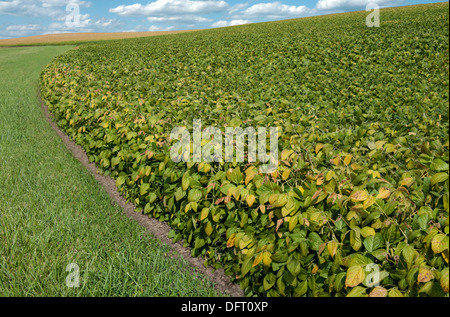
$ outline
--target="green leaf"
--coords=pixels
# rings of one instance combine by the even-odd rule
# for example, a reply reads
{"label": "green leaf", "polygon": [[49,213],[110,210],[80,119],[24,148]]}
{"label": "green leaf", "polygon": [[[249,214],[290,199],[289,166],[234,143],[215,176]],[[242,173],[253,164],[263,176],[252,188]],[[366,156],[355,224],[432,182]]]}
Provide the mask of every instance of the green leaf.
{"label": "green leaf", "polygon": [[280,294],[284,296],[286,295],[285,292],[285,283],[283,282],[283,278],[281,277],[280,276],[277,280],[276,285],[277,283],[277,288]]}
{"label": "green leaf", "polygon": [[318,251],[320,247],[320,246],[323,242],[323,241],[319,235],[315,232],[311,232],[308,237],[308,240],[310,244],[311,249],[315,251]]}
{"label": "green leaf", "polygon": [[448,171],[449,169],[449,164],[442,160],[438,158],[436,159],[434,159],[430,166],[430,169],[436,171]]}
{"label": "green leaf", "polygon": [[360,253],[353,253],[348,256],[342,259],[342,263],[343,265],[348,267],[355,266],[363,266],[363,267],[369,264],[373,263],[373,260]]}
{"label": "green leaf", "polygon": [[381,234],[379,233],[378,233],[373,236],[370,236],[365,239],[364,238],[363,244],[366,249],[368,252],[372,252],[384,246],[384,240]]}
{"label": "green leaf", "polygon": [[191,189],[188,194],[188,201],[191,202],[195,202],[199,201],[202,197],[202,191],[199,189]]}
{"label": "green leaf", "polygon": [[182,178],[182,187],[183,191],[187,191],[188,188],[190,184],[190,176],[188,174],[184,174]]}
{"label": "green leaf", "polygon": [[403,247],[402,251],[402,255],[406,262],[409,269],[411,267],[418,253],[414,249],[411,245],[407,244]]}
{"label": "green leaf", "polygon": [[350,244],[352,248],[356,251],[357,251],[361,248],[362,244],[360,233],[360,229],[357,227],[356,227],[352,229],[350,233]]}
{"label": "green leaf", "polygon": [[186,196],[186,192],[180,187],[179,186],[175,192],[175,198],[178,202],[179,201]]}
{"label": "green leaf", "polygon": [[443,172],[442,172],[435,174],[431,179],[431,186],[433,186],[438,183],[446,181],[448,178],[448,174]]}
{"label": "green leaf", "polygon": [[126,176],[119,176],[116,181],[116,187],[118,187],[118,188],[124,184],[126,180]]}
{"label": "green leaf", "polygon": [[243,176],[241,171],[239,167],[236,167],[230,175],[230,181],[238,185],[243,181]]}
{"label": "green leaf", "polygon": [[288,256],[287,251],[284,251],[280,250],[271,255],[271,259],[275,262],[280,263],[284,263],[288,260]]}
{"label": "green leaf", "polygon": [[241,278],[245,276],[250,270],[252,267],[252,258],[246,258],[242,264],[241,269]]}
{"label": "green leaf", "polygon": [[302,280],[304,281],[300,282],[294,290],[294,293],[293,293],[295,297],[300,297],[307,293],[308,288],[307,281],[308,280]]}
{"label": "green leaf", "polygon": [[388,293],[388,297],[404,297],[404,295],[398,290],[399,289],[395,287],[391,289],[390,289]]}
{"label": "green leaf", "polygon": [[297,276],[300,272],[301,268],[301,264],[300,261],[299,261],[293,257],[290,257],[288,261],[287,262],[287,268],[290,273],[294,276]]}
{"label": "green leaf", "polygon": [[151,192],[151,194],[150,192],[148,196],[149,202],[150,204],[154,203],[157,198],[157,194],[155,192]]}
{"label": "green leaf", "polygon": [[205,241],[204,239],[200,238],[196,238],[194,245],[195,248],[198,249],[204,246],[206,242]]}
{"label": "green leaf", "polygon": [[360,286],[356,286],[345,296],[348,297],[365,297],[367,296],[366,289],[364,287]]}
{"label": "green leaf", "polygon": [[372,236],[376,235],[375,234],[375,230],[373,228],[369,227],[365,227],[361,229],[361,235],[365,238]]}
{"label": "green leaf", "polygon": [[273,286],[276,282],[276,277],[273,273],[269,272],[270,273],[266,274],[263,280],[263,286],[265,291],[266,291],[273,287]]}

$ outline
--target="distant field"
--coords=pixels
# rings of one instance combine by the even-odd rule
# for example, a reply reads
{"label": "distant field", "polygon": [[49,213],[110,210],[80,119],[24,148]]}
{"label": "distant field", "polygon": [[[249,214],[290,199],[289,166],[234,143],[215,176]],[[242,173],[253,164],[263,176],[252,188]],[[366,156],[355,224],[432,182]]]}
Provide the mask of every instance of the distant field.
{"label": "distant field", "polygon": [[101,33],[73,33],[55,34],[51,34],[19,38],[0,40],[0,46],[34,45],[52,43],[52,44],[59,43],[92,41],[121,39],[145,37],[181,33],[190,31],[162,31],[158,32],[115,32],[107,33],[109,32]]}

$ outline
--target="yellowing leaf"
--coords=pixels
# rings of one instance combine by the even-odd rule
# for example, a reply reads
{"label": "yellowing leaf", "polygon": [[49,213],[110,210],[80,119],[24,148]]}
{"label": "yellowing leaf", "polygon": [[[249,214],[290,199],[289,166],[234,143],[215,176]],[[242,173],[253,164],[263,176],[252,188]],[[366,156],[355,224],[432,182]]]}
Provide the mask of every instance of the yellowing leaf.
{"label": "yellowing leaf", "polygon": [[377,286],[370,292],[369,297],[386,297],[387,293],[387,289],[383,288],[385,287]]}
{"label": "yellowing leaf", "polygon": [[289,177],[291,170],[288,168],[284,170],[282,174],[282,180],[285,180]]}
{"label": "yellowing leaf", "polygon": [[281,160],[284,161],[293,153],[295,152],[292,150],[283,150],[281,153]]}
{"label": "yellowing leaf", "polygon": [[236,234],[232,234],[228,240],[227,243],[227,248],[233,247],[235,244]]}
{"label": "yellowing leaf", "polygon": [[335,166],[339,165],[340,161],[340,157],[338,156],[336,156],[332,161],[332,162]]}
{"label": "yellowing leaf", "polygon": [[361,229],[361,235],[365,238],[369,237],[370,236],[374,236],[375,234],[375,230],[371,227],[365,227]]}
{"label": "yellowing leaf", "polygon": [[366,191],[362,190],[361,190],[353,193],[350,197],[351,200],[355,202],[364,201],[369,197],[368,193]]}
{"label": "yellowing leaf", "polygon": [[387,141],[376,141],[375,143],[376,149],[381,149],[386,142]]}
{"label": "yellowing leaf", "polygon": [[213,228],[211,224],[212,223],[208,221],[206,224],[205,229],[205,233],[208,235],[206,236],[210,236],[212,234]]}
{"label": "yellowing leaf", "polygon": [[358,285],[364,281],[365,275],[363,267],[358,265],[356,265],[350,267],[347,272],[346,277],[345,283],[345,287],[354,287]]}
{"label": "yellowing leaf", "polygon": [[290,217],[289,222],[289,231],[292,232],[295,227],[298,223],[298,216],[296,215],[292,217]]}
{"label": "yellowing leaf", "polygon": [[419,269],[418,276],[418,282],[425,283],[433,279],[434,277],[432,272],[430,268],[423,266],[422,265]]}
{"label": "yellowing leaf", "polygon": [[385,150],[387,153],[391,153],[396,151],[396,146],[393,144],[386,144],[385,146]]}
{"label": "yellowing leaf", "polygon": [[328,172],[325,177],[325,180],[328,181],[334,177],[336,177],[336,175],[334,171],[328,171]]}
{"label": "yellowing leaf", "polygon": [[319,268],[319,267],[316,263],[312,270],[312,273],[313,275],[316,274]]}
{"label": "yellowing leaf", "polygon": [[327,247],[328,251],[332,258],[333,258],[336,253],[338,246],[338,242],[333,240],[332,240],[328,242]]}
{"label": "yellowing leaf", "polygon": [[344,165],[347,166],[349,165],[351,161],[353,156],[350,154],[348,154],[344,159]]}
{"label": "yellowing leaf", "polygon": [[447,267],[441,271],[440,284],[445,293],[449,293],[449,268]]}
{"label": "yellowing leaf", "polygon": [[364,201],[363,206],[363,208],[364,210],[368,208],[373,205],[376,201],[376,198],[374,196],[370,196]]}
{"label": "yellowing leaf", "polygon": [[203,208],[201,213],[200,216],[200,221],[201,221],[208,217],[209,213],[209,208]]}
{"label": "yellowing leaf", "polygon": [[315,153],[318,154],[318,153],[324,146],[324,144],[320,143],[318,143],[315,148]]}
{"label": "yellowing leaf", "polygon": [[280,194],[276,193],[272,194],[269,197],[269,204],[271,204],[271,205],[279,198]]}
{"label": "yellowing leaf", "polygon": [[413,178],[409,177],[408,177],[406,178],[405,178],[401,181],[399,186],[401,186],[410,187],[414,182]]}
{"label": "yellowing leaf", "polygon": [[248,195],[246,198],[246,202],[249,207],[251,207],[254,203],[256,199],[257,198],[253,195]]}
{"label": "yellowing leaf", "polygon": [[266,251],[262,253],[262,260],[264,265],[266,266],[270,266],[270,265],[272,261],[271,257],[271,253],[267,251]]}
{"label": "yellowing leaf", "polygon": [[250,166],[245,172],[246,176],[245,181],[245,185],[249,185],[247,184],[252,181],[255,176],[258,175],[258,170],[254,167],[256,166]]}
{"label": "yellowing leaf", "polygon": [[436,234],[433,238],[431,242],[431,246],[434,253],[441,253],[445,251],[445,250],[449,248],[449,238],[447,235],[441,234]]}
{"label": "yellowing leaf", "polygon": [[391,193],[390,193],[389,189],[385,188],[380,188],[378,195],[377,194],[376,199],[385,199],[389,198],[389,197]]}
{"label": "yellowing leaf", "polygon": [[448,250],[443,250],[445,251],[441,253],[442,256],[446,263],[449,263],[449,250],[447,249]]}
{"label": "yellowing leaf", "polygon": [[260,263],[262,261],[263,257],[263,253],[259,253],[256,257],[252,265],[252,267],[254,267]]}

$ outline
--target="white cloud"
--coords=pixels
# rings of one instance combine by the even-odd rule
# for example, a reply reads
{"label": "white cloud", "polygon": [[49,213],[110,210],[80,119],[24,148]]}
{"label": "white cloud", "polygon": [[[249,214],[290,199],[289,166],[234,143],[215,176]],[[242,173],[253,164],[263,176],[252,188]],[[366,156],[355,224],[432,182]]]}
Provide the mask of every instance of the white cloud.
{"label": "white cloud", "polygon": [[[41,0],[37,1],[29,0],[13,0],[11,1],[0,1],[0,15],[26,16],[43,17],[50,17],[53,19],[58,19],[60,20],[65,17],[66,13],[65,9],[69,1],[65,0]],[[78,5],[81,7],[90,7],[91,3],[86,1],[72,0],[70,2]]]}
{"label": "white cloud", "polygon": [[122,16],[161,16],[191,14],[203,14],[224,11],[230,7],[225,1],[219,0],[208,0],[204,1],[194,0],[158,0],[144,5],[139,3],[128,5],[121,5],[115,8],[111,8],[109,12]]}
{"label": "white cloud", "polygon": [[364,9],[368,3],[375,3],[380,7],[388,5],[400,4],[404,0],[318,0],[316,7],[319,10],[335,10],[358,9]]}
{"label": "white cloud", "polygon": [[70,33],[81,32],[100,32],[119,31],[125,24],[125,22],[114,19],[109,19],[103,18],[95,20],[90,18],[89,13],[84,15],[80,15],[80,19],[79,24],[75,25],[71,25],[63,22],[54,22],[48,25],[45,30],[44,34]]}
{"label": "white cloud", "polygon": [[161,27],[153,25],[149,27],[148,31],[154,32],[163,31],[170,31],[174,29],[174,27],[173,26],[167,27]]}
{"label": "white cloud", "polygon": [[37,24],[21,24],[19,25],[10,25],[6,27],[0,36],[3,38],[20,37],[32,35],[38,35],[43,29],[41,25]]}
{"label": "white cloud", "polygon": [[190,23],[194,22],[198,23],[205,22],[211,22],[214,20],[200,16],[192,15],[184,15],[182,16],[177,16],[157,17],[149,17],[148,16],[147,21],[153,23],[170,23],[177,22]]}
{"label": "white cloud", "polygon": [[42,29],[42,27],[38,24],[26,24],[24,25],[11,25],[6,28],[7,31],[20,31],[18,32],[27,31],[37,31]]}
{"label": "white cloud", "polygon": [[69,3],[78,5],[81,7],[91,7],[92,3],[90,2],[83,1],[77,0],[39,0],[41,1],[38,1],[42,3],[42,7],[62,7],[62,6],[66,7]]}
{"label": "white cloud", "polygon": [[237,4],[232,6],[228,11],[229,14],[232,14],[236,12],[244,9],[248,7],[250,5],[247,3],[239,3]]}
{"label": "white cloud", "polygon": [[299,6],[282,4],[281,2],[274,2],[270,3],[259,3],[251,6],[246,9],[239,14],[239,13],[234,17],[249,18],[265,18],[276,19],[291,18],[305,16],[311,13],[312,10],[303,5]]}
{"label": "white cloud", "polygon": [[250,21],[241,19],[237,19],[237,20],[226,21],[222,20],[216,22],[212,24],[212,27],[216,28],[219,27],[223,27],[240,25],[245,24],[251,23]]}

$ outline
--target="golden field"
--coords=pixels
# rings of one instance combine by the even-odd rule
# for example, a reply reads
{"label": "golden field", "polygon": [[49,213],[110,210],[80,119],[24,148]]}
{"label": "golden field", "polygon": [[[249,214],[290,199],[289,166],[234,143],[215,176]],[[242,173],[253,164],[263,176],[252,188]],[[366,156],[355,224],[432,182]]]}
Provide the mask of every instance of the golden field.
{"label": "golden field", "polygon": [[190,32],[188,31],[161,31],[157,32],[122,32],[88,33],[73,33],[51,34],[34,36],[0,40],[0,46],[6,46],[29,45],[58,43],[71,42],[97,41],[100,40],[109,40],[144,37],[172,34],[184,32]]}

